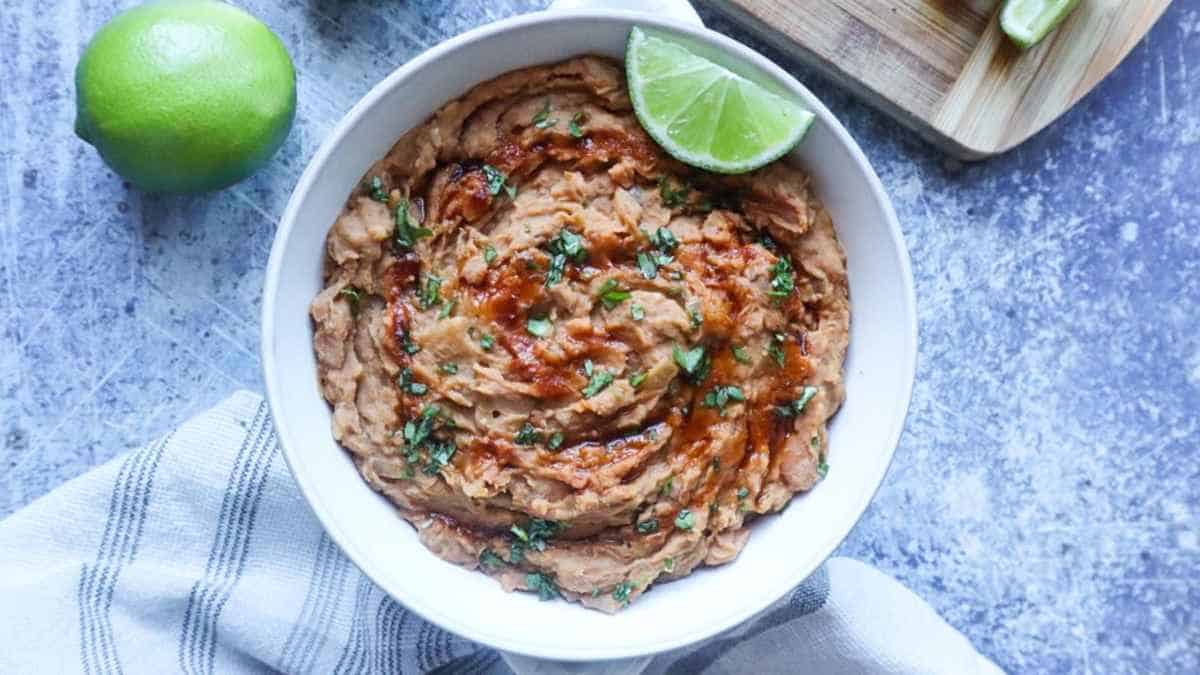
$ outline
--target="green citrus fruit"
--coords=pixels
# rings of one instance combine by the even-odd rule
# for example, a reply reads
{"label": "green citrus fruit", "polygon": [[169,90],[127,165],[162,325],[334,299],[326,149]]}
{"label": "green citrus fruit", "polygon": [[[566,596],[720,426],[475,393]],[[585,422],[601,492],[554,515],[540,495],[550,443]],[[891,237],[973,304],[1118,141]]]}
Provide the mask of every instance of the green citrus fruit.
{"label": "green citrus fruit", "polygon": [[282,43],[264,24],[245,12],[226,3],[210,0],[166,0],[142,5],[122,13],[103,26],[88,45],[76,69],[77,135],[92,145],[115,171],[144,190],[186,192],[219,189],[241,180],[260,168],[280,147],[294,119],[296,95],[294,66]]}
{"label": "green citrus fruit", "polygon": [[632,103],[641,124],[656,142],[675,158],[690,165],[721,173],[742,173],[764,166],[792,149],[803,138],[815,117],[782,91],[774,90],[703,56],[679,41],[660,33],[634,27],[629,36],[626,51],[626,75]]}
{"label": "green citrus fruit", "polygon": [[1052,30],[1068,16],[1078,3],[1078,0],[1007,0],[1002,10],[1000,21],[1002,29],[1015,44],[1026,49],[1038,43]]}

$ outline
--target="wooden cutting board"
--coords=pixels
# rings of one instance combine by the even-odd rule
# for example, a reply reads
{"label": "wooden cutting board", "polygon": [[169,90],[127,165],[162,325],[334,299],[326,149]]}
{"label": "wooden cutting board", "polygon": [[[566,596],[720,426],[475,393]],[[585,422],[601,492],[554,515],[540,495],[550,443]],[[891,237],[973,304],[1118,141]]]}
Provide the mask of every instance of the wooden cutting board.
{"label": "wooden cutting board", "polygon": [[1072,15],[1041,43],[1024,52],[1010,43],[998,26],[1000,0],[713,0],[714,5],[758,32],[764,39],[790,52],[894,116],[952,154],[963,159],[979,159],[1001,153],[1028,139],[1061,115],[1105,77],[1140,40],[1166,8],[1171,0],[1082,0]]}

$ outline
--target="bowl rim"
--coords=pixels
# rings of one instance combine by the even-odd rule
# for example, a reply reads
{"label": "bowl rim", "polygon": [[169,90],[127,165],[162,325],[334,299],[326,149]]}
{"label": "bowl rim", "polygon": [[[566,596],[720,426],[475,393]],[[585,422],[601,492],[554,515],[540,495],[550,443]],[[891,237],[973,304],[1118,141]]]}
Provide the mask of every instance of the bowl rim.
{"label": "bowl rim", "polygon": [[[914,386],[918,353],[917,305],[910,258],[894,208],[874,170],[856,141],[817,96],[780,66],[747,45],[708,28],[637,11],[604,9],[553,9],[520,15],[486,24],[438,43],[401,65],[374,86],[337,122],[308,162],[290,196],[275,233],[265,274],[260,319],[260,358],[267,401],[285,461],[308,506],[326,532],[353,564],[388,596],[427,621],[473,641],[533,657],[569,661],[606,660],[646,656],[690,645],[732,628],[761,613],[815,571],[850,534],[877,493],[890,466],[905,425]],[[908,317],[901,376],[905,384],[887,440],[885,460],[866,468],[872,489],[863,491],[857,503],[852,504],[855,515],[842,534],[814,548],[816,564],[812,569],[800,568],[784,582],[732,612],[715,618],[704,630],[660,641],[651,647],[598,644],[587,651],[534,642],[516,642],[453,619],[432,605],[414,603],[393,593],[364,563],[350,536],[340,528],[321,501],[308,475],[297,469],[291,433],[281,415],[283,394],[276,379],[277,365],[273,348],[276,337],[274,318],[284,253],[300,210],[320,173],[361,118],[412,74],[459,48],[517,29],[557,22],[588,20],[613,20],[656,27],[688,36],[739,58],[794,90],[808,95],[805,103],[845,149],[866,180],[871,195],[883,217],[902,274],[903,298]]]}

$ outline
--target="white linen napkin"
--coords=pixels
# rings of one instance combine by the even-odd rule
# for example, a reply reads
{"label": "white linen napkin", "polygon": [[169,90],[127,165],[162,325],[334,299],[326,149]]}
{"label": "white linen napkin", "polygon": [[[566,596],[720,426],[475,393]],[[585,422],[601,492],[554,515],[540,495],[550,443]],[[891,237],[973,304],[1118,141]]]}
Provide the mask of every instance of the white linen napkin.
{"label": "white linen napkin", "polygon": [[0,673],[258,673],[426,673],[623,673],[678,674],[709,673],[994,673],[1001,672],[922,601],[887,575],[853,560],[835,558],[772,608],[750,622],[703,644],[649,659],[593,664],[558,664],[494,652],[435,627],[391,600],[352,565],[325,534],[300,495],[278,449],[265,403],[254,393],[240,392],[156,442],[96,468],[0,522]]}

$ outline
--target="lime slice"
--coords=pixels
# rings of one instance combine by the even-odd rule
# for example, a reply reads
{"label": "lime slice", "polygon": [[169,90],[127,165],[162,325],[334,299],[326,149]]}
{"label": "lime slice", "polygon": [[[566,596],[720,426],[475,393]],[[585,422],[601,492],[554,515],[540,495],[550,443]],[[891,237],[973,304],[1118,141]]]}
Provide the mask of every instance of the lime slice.
{"label": "lime slice", "polygon": [[812,124],[814,115],[780,92],[776,92],[695,53],[680,43],[661,34],[634,27],[627,42],[626,71],[633,107],[642,126],[665,151],[682,162],[718,173],[743,173],[759,168],[781,157],[798,143]]}
{"label": "lime slice", "polygon": [[1063,20],[1078,5],[1078,0],[1007,0],[1002,10],[1000,20],[1001,27],[1010,39],[1022,48],[1029,48],[1040,41]]}

